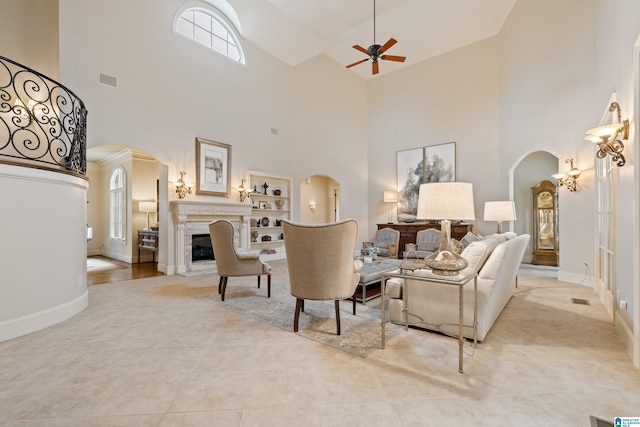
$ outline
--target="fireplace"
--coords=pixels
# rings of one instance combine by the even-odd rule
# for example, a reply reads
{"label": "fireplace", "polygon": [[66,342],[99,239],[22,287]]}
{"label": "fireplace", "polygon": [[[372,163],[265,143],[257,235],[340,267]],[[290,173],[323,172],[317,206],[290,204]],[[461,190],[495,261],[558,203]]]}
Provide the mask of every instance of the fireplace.
{"label": "fireplace", "polygon": [[215,259],[210,234],[192,234],[191,257],[191,262],[208,261],[214,261]]}
{"label": "fireplace", "polygon": [[[204,246],[211,247],[208,227],[210,223],[221,219],[230,221],[234,228],[234,245],[239,248],[247,249],[249,245],[249,220],[251,216],[252,209],[250,204],[230,203],[212,203],[178,200],[170,202],[173,215],[175,231],[174,236],[175,273],[186,275],[216,273],[215,256],[211,248],[211,256],[207,259],[199,259],[202,254],[207,251]],[[194,250],[198,259],[194,259]]]}

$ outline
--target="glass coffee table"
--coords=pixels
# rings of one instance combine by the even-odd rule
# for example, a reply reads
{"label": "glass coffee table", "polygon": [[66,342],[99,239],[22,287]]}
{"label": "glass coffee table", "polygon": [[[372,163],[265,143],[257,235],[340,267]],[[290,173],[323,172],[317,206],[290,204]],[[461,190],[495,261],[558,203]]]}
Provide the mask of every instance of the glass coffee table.
{"label": "glass coffee table", "polygon": [[[369,263],[364,263],[362,267],[358,271],[360,277],[356,292],[356,300],[366,306],[366,302],[380,295],[382,274],[388,271],[398,269],[403,260],[390,258],[379,258]],[[380,286],[375,285],[380,284]]]}
{"label": "glass coffee table", "polygon": [[[408,301],[406,289],[407,286],[427,286],[440,285],[457,286],[459,291],[458,306],[459,311],[458,336],[458,358],[459,372],[463,374],[464,335],[463,337],[464,320],[463,287],[473,280],[474,292],[473,346],[475,350],[477,347],[477,274],[449,276],[436,275],[429,269],[404,270],[398,269],[382,272],[381,283],[381,348],[385,349],[385,293],[386,281],[390,278],[399,278],[404,280],[404,289],[402,295],[404,308],[403,313],[405,331],[409,327],[408,317],[408,313],[410,309],[410,301]],[[410,323],[413,325],[418,323]]]}

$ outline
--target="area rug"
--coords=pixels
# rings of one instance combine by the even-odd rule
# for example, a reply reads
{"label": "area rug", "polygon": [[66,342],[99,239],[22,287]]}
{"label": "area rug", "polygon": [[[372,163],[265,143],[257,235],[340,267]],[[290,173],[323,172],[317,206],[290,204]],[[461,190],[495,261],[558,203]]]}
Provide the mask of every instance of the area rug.
{"label": "area rug", "polygon": [[[340,301],[341,335],[336,335],[335,306],[333,301],[305,301],[305,312],[300,314],[298,335],[363,358],[380,348],[381,334],[379,304],[357,305],[356,316],[352,312],[352,300]],[[264,322],[293,333],[293,323],[295,307],[295,298],[290,295],[288,278],[281,280],[282,276],[278,276],[272,283],[271,299],[266,297],[266,282],[263,277],[262,289],[257,289],[255,276],[251,281],[236,285],[234,283],[243,278],[230,278],[225,297],[225,302],[221,301],[217,291],[201,299],[219,306]],[[401,326],[387,323],[385,327],[385,338],[387,341],[404,331]]]}
{"label": "area rug", "polygon": [[114,269],[122,269],[127,267],[118,264],[112,263],[106,260],[97,258],[89,257],[91,258],[87,258],[87,272],[92,272],[109,270]]}

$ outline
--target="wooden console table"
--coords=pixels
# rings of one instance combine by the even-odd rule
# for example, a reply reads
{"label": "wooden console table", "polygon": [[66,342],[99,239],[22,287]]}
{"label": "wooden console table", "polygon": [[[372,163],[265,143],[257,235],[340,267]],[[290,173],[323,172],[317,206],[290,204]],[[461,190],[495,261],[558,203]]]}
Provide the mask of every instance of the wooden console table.
{"label": "wooden console table", "polygon": [[140,262],[140,250],[148,250],[153,252],[153,261],[155,264],[155,255],[158,250],[158,230],[138,230],[138,265]]}
{"label": "wooden console table", "polygon": [[[430,228],[440,229],[440,223],[413,222],[415,223],[412,223],[377,224],[378,230],[385,228],[391,228],[400,231],[400,239],[398,253],[398,258],[403,258],[403,254],[406,243],[417,243],[416,236],[418,231]],[[459,240],[472,230],[473,224],[463,223],[451,223],[451,237]]]}

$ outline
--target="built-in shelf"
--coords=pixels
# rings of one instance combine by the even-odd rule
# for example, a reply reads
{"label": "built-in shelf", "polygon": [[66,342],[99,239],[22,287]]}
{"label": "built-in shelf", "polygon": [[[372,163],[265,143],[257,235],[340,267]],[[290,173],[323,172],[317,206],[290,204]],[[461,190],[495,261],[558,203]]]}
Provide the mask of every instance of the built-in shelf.
{"label": "built-in shelf", "polygon": [[[251,248],[262,252],[261,258],[265,260],[281,259],[286,258],[284,243],[282,236],[282,227],[273,225],[276,221],[291,220],[291,179],[255,172],[249,172],[250,197],[253,207],[251,216],[250,239]],[[271,236],[271,241],[262,241],[261,238],[266,235]],[[262,225],[265,218],[268,223],[266,226]]]}

